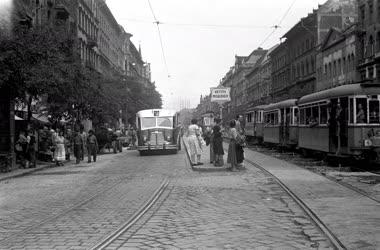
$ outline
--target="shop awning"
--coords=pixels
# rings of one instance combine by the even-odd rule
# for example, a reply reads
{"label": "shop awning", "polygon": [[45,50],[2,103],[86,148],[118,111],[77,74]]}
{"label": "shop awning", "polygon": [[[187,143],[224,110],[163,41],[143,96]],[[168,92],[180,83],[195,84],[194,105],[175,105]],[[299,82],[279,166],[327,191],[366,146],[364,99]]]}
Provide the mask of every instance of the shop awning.
{"label": "shop awning", "polygon": [[32,118],[42,123],[50,123],[47,116],[46,116],[42,114],[32,114]]}
{"label": "shop awning", "polygon": [[18,121],[25,120],[20,117],[16,115],[15,116],[15,121]]}

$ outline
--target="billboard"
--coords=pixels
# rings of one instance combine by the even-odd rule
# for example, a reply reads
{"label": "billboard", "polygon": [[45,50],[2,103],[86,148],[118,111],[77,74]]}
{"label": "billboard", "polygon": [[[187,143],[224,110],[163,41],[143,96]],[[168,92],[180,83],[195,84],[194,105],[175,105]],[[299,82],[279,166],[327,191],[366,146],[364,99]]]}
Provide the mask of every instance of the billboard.
{"label": "billboard", "polygon": [[220,103],[227,102],[231,101],[230,94],[230,88],[228,87],[217,87],[215,88],[211,88],[211,102],[216,102]]}

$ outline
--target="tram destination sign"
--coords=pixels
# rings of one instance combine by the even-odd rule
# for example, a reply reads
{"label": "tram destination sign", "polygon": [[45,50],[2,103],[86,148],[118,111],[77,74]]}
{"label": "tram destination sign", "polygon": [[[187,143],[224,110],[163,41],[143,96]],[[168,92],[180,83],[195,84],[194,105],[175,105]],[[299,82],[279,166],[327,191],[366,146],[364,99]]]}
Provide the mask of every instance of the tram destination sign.
{"label": "tram destination sign", "polygon": [[211,102],[215,102],[220,103],[227,102],[231,101],[230,94],[230,88],[224,88],[219,87],[215,88],[211,88]]}

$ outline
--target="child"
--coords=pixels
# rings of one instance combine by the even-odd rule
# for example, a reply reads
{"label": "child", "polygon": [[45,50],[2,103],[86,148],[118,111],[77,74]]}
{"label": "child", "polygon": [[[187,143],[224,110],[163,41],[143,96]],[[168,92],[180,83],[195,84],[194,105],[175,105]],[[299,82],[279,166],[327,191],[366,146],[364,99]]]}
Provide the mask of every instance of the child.
{"label": "child", "polygon": [[220,126],[217,125],[213,127],[213,147],[215,159],[214,165],[219,167],[224,165],[223,154],[224,156],[223,142],[222,133],[219,131],[221,130]]}

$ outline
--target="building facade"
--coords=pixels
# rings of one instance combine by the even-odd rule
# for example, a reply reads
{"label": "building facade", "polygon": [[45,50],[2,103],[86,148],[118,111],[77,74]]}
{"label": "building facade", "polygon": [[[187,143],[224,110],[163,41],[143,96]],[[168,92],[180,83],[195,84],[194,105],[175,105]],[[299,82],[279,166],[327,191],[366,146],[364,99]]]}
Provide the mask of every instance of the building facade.
{"label": "building facade", "polygon": [[317,74],[316,91],[320,91],[342,85],[355,83],[360,80],[356,67],[358,64],[358,31],[356,25],[353,25],[343,31],[332,27],[322,43],[317,55]]}
{"label": "building facade", "polygon": [[329,32],[331,27],[334,27],[342,30],[352,25],[357,20],[356,2],[352,0],[328,0],[325,4],[321,5],[315,10],[307,16],[303,18],[283,36],[284,41],[277,49],[273,51],[271,56],[272,60],[273,74],[273,96],[279,101],[290,98],[298,98],[304,95],[310,94],[316,90],[317,80],[316,74],[317,70],[316,59],[317,61],[317,54],[320,49],[322,43]]}
{"label": "building facade", "polygon": [[358,68],[360,75],[361,82],[363,81],[375,83],[379,83],[380,75],[380,67],[379,63],[380,55],[380,2],[377,0],[357,0],[358,8],[358,27],[361,32],[359,38],[359,63]]}

